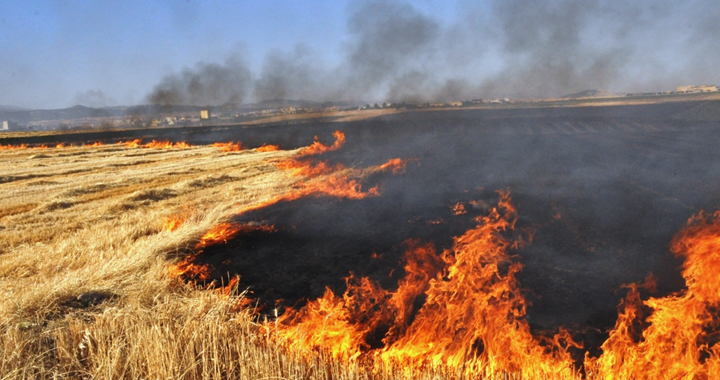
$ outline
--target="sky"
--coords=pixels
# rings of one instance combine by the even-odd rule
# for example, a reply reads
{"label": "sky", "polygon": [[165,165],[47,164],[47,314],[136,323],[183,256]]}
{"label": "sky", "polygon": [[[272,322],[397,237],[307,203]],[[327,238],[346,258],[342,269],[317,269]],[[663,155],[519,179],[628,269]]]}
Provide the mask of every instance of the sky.
{"label": "sky", "polygon": [[366,101],[427,101],[487,97],[552,97],[593,88],[619,92],[666,91],[685,84],[720,84],[720,8],[711,0],[674,1],[550,0],[540,2],[528,0],[425,0],[406,2],[397,0],[219,1],[171,0],[93,1],[34,0],[19,2],[0,0],[0,105],[33,108],[61,108],[79,104],[95,107],[157,103],[208,105],[257,102],[269,99],[286,99]]}

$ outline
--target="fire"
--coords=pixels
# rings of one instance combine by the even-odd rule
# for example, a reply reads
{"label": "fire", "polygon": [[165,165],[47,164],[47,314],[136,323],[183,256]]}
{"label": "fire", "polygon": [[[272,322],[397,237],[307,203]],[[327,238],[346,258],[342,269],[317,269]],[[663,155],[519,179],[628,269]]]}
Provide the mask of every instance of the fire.
{"label": "fire", "polygon": [[276,333],[294,348],[302,350],[310,350],[320,348],[328,350],[336,359],[355,359],[370,348],[366,342],[370,334],[382,326],[390,326],[385,339],[390,339],[403,333],[407,327],[415,299],[428,289],[430,279],[441,269],[440,260],[435,253],[433,244],[421,244],[417,241],[407,241],[409,248],[404,255],[406,275],[396,292],[388,292],[367,278],[357,278],[352,274],[346,278],[347,289],[342,297],[338,297],[327,287],[322,298],[310,302],[300,310],[288,309],[278,320]]}
{"label": "fire", "polygon": [[399,158],[394,158],[396,159],[391,159],[385,163],[379,166],[379,169],[384,170],[388,169],[392,170],[392,174],[397,174],[405,170],[407,165],[408,160],[403,160]]}
{"label": "fire", "polygon": [[[214,226],[201,237],[194,247],[194,251],[182,260],[168,269],[168,274],[173,278],[183,278],[198,281],[206,281],[210,279],[210,275],[214,268],[208,264],[199,264],[195,262],[206,247],[225,242],[242,232],[247,233],[251,231],[263,231],[270,232],[274,231],[274,227],[265,225],[253,225],[225,222]],[[175,221],[171,221],[167,226],[174,225]]]}
{"label": "fire", "polygon": [[277,167],[287,172],[288,176],[298,176],[315,177],[339,171],[344,169],[344,165],[338,163],[334,166],[330,166],[325,162],[321,161],[315,164],[302,162],[294,159],[281,161],[274,163]]}
{"label": "fire", "polygon": [[192,146],[184,142],[179,142],[175,143],[168,141],[160,141],[152,140],[151,142],[142,145],[143,148],[160,148],[164,149],[177,148],[187,148]]}
{"label": "fire", "polygon": [[321,154],[331,151],[335,151],[343,146],[345,142],[345,134],[338,130],[332,133],[336,140],[331,146],[327,146],[318,141],[318,137],[315,135],[315,140],[312,145],[302,149],[300,152],[300,156],[305,156]]}
{"label": "fire", "polygon": [[[662,298],[651,298],[643,302],[639,296],[636,285],[631,285],[629,294],[622,303],[618,320],[608,340],[602,345],[603,353],[598,359],[586,358],[586,367],[599,377],[607,379],[624,379],[628,378],[649,379],[665,378],[672,379],[710,379],[720,374],[720,348],[717,344],[720,325],[718,310],[720,306],[720,278],[717,274],[720,269],[720,211],[709,217],[702,213],[690,219],[688,226],[673,239],[672,252],[685,259],[682,273],[688,288],[681,293]],[[643,332],[634,331],[633,324],[644,319],[643,305],[653,309],[647,319],[650,324]]]}
{"label": "fire", "polygon": [[121,145],[125,145],[125,146],[130,148],[134,148],[138,147],[142,143],[142,139],[137,139],[133,140],[125,141],[120,141],[116,144]]}
{"label": "fire", "polygon": [[211,145],[213,147],[219,148],[221,151],[226,152],[235,152],[243,150],[242,147],[242,143],[240,142],[235,143],[233,142],[222,143],[218,142]]}
{"label": "fire", "polygon": [[98,147],[103,146],[103,143],[99,141],[91,144],[85,145],[82,146],[87,147]]}
{"label": "fire", "polygon": [[[517,217],[508,195],[502,193],[499,205],[486,216],[477,218],[478,225],[455,239],[453,247],[438,256],[431,245],[412,244],[406,256],[406,275],[395,292],[385,291],[367,278],[347,277],[347,292],[340,298],[327,288],[324,296],[297,311],[291,309],[278,319],[277,334],[292,347],[299,349],[327,349],[334,357],[350,360],[366,353],[380,363],[416,368],[428,365],[463,369],[467,375],[492,376],[502,372],[519,374],[531,378],[548,374],[570,378],[576,375],[572,368],[572,361],[566,349],[570,345],[579,346],[564,332],[542,342],[531,335],[529,326],[523,318],[527,306],[515,277],[522,265],[512,261],[507,251],[519,244],[504,237],[502,233],[513,229]],[[384,348],[370,351],[366,339],[381,326],[390,326],[383,340]],[[425,293],[426,301],[411,321],[415,299]]]}
{"label": "fire", "polygon": [[187,218],[183,215],[174,215],[163,219],[163,231],[172,232],[176,230],[181,227],[184,223]]}
{"label": "fire", "polygon": [[464,204],[460,202],[459,202],[455,204],[452,209],[454,215],[462,215],[467,213],[467,211]]}
{"label": "fire", "polygon": [[25,144],[17,145],[4,145],[0,144],[0,150],[11,150],[22,149],[26,149],[28,148]]}
{"label": "fire", "polygon": [[279,146],[275,145],[268,145],[264,144],[260,147],[254,149],[258,152],[266,152],[275,151],[279,150]]}

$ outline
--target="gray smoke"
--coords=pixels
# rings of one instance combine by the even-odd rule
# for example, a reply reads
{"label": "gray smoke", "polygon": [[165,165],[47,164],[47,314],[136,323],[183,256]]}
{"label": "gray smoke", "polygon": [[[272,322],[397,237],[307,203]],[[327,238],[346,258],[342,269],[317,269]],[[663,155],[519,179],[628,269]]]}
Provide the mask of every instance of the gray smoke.
{"label": "gray smoke", "polygon": [[347,26],[348,38],[344,44],[342,57],[335,66],[325,64],[320,55],[303,45],[290,52],[275,51],[268,55],[256,80],[241,60],[229,60],[223,64],[202,64],[164,78],[148,98],[152,103],[209,105],[250,100],[284,99],[412,102],[461,100],[482,97],[552,97],[594,88],[620,92],[635,92],[669,90],[683,84],[719,83],[720,73],[714,67],[720,56],[720,8],[708,1],[698,0],[682,2],[665,0],[649,3],[591,0],[552,0],[541,2],[526,0],[492,0],[480,5],[461,3],[459,21],[449,25],[410,4],[392,0],[376,0],[351,3]]}
{"label": "gray smoke", "polygon": [[271,53],[267,56],[262,69],[260,78],[254,83],[254,92],[256,100],[292,99],[308,99],[315,100],[325,98],[331,90],[328,87],[332,82],[316,57],[310,49],[302,45],[296,47],[292,53],[285,53],[277,51]]}
{"label": "gray smoke", "polygon": [[76,94],[73,100],[73,104],[77,105],[81,105],[94,108],[99,108],[107,106],[116,103],[114,99],[108,96],[101,90],[90,90]]}
{"label": "gray smoke", "polygon": [[408,75],[407,70],[418,70],[432,51],[433,42],[437,40],[440,30],[438,23],[422,14],[409,5],[388,1],[365,2],[354,11],[348,22],[348,29],[352,38],[352,43],[343,68],[345,80],[340,95],[347,98],[356,98],[371,95],[382,97],[381,91],[395,78]]}
{"label": "gray smoke", "polygon": [[237,56],[231,56],[223,64],[199,62],[193,69],[187,68],[180,73],[169,75],[163,78],[148,97],[149,101],[154,104],[167,105],[193,105],[197,106],[214,105],[221,105],[227,103],[242,103],[250,93],[252,82],[252,74],[242,59]]}

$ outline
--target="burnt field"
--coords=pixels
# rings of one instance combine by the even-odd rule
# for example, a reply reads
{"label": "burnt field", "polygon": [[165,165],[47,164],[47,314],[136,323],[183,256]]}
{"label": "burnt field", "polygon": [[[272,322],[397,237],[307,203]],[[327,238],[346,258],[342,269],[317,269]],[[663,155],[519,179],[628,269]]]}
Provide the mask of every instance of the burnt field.
{"label": "burnt field", "polygon": [[[376,165],[394,157],[410,159],[406,173],[380,179],[381,197],[358,200],[323,198],[307,198],[272,206],[238,217],[243,222],[254,221],[274,225],[276,232],[256,232],[208,249],[198,261],[212,263],[218,276],[240,273],[242,282],[266,303],[294,305],[322,296],[326,285],[341,295],[348,273],[372,278],[391,290],[403,275],[401,261],[407,239],[431,240],[441,251],[473,224],[473,218],[498,202],[496,190],[508,190],[519,213],[518,227],[532,231],[532,242],[513,252],[524,267],[517,277],[531,305],[527,317],[531,327],[541,330],[565,326],[582,333],[586,345],[596,348],[616,321],[618,304],[626,292],[621,285],[641,281],[651,273],[658,279],[658,297],[683,289],[679,260],[669,250],[671,239],[699,210],[715,211],[720,205],[720,124],[716,121],[693,121],[684,116],[696,103],[658,106],[508,111],[493,113],[470,111],[413,113],[341,125],[333,123],[275,127],[234,137],[246,142],[265,132],[259,139],[290,147],[317,135],[326,138],[334,128],[346,132],[346,147],[323,157],[350,166]],[[468,212],[454,216],[453,207],[461,202]]]}
{"label": "burnt field", "polygon": [[[133,138],[184,141],[197,146],[222,141],[241,141],[246,148],[275,143],[283,150],[306,146],[315,136],[329,144],[336,129],[345,133],[345,146],[312,159],[350,167],[370,167],[398,157],[406,161],[405,171],[392,175],[377,172],[361,178],[365,189],[376,186],[381,196],[353,199],[316,195],[276,203],[237,215],[234,222],[250,225],[273,225],[272,229],[250,230],[219,244],[207,246],[193,262],[211,267],[210,280],[226,281],[229,276],[240,275],[240,288],[247,288],[263,314],[271,315],[288,307],[298,309],[323,296],[326,286],[338,295],[346,291],[346,277],[368,278],[391,292],[405,275],[403,255],[412,246],[432,243],[438,253],[453,247],[454,242],[501,201],[500,191],[508,192],[518,216],[514,231],[520,243],[509,250],[510,259],[499,264],[503,275],[513,262],[523,266],[515,276],[528,305],[526,319],[534,335],[551,335],[565,327],[585,348],[572,353],[577,364],[585,351],[596,357],[618,318],[618,306],[629,290],[622,285],[642,282],[650,273],[657,279],[657,290],[651,294],[643,290],[642,297],[663,297],[682,291],[687,286],[681,272],[682,259],[670,252],[671,240],[701,209],[711,213],[720,208],[720,102],[686,102],[659,105],[536,109],[468,110],[402,113],[356,122],[313,122],[245,128],[220,127],[166,130],[89,133],[0,142],[18,144],[111,142]],[[369,348],[379,348],[387,328],[380,327],[365,340]],[[416,314],[426,300],[421,296],[414,301],[412,312]]]}
{"label": "burnt field", "polygon": [[[246,128],[213,127],[84,133],[3,141],[12,144],[70,143],[123,140],[135,138],[182,141],[197,145],[223,141],[240,141],[249,148],[267,143],[290,149],[304,146],[316,136],[331,142],[331,131],[342,130],[348,139],[344,148],[323,156],[323,160],[352,167],[376,165],[396,157],[410,160],[405,174],[375,180],[382,197],[356,200],[311,197],[279,204],[240,216],[239,221],[262,221],[278,228],[274,233],[260,232],[208,249],[202,259],[215,264],[217,277],[235,273],[242,275],[242,282],[269,303],[279,298],[292,305],[321,296],[326,285],[341,293],[348,273],[372,277],[391,289],[402,274],[400,261],[406,239],[425,239],[445,249],[472,224],[473,217],[497,202],[497,190],[508,190],[519,212],[519,227],[534,229],[532,242],[516,252],[524,268],[519,278],[532,304],[528,318],[533,326],[550,328],[614,323],[617,304],[623,295],[620,285],[643,280],[650,272],[658,278],[659,292],[666,294],[681,289],[685,282],[679,274],[680,261],[669,252],[670,239],[699,210],[715,211],[720,205],[720,112],[720,102],[686,102],[654,105],[540,109],[516,109],[413,112],[354,122],[314,122]],[[476,201],[462,216],[453,214],[453,205]]]}

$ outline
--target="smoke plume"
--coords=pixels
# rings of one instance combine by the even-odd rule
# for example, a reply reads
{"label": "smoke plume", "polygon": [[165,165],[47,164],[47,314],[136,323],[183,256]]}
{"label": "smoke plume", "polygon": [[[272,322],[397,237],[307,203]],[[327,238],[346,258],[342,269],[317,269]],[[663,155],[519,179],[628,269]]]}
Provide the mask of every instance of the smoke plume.
{"label": "smoke plume", "polygon": [[243,103],[250,92],[252,81],[252,74],[242,59],[236,56],[231,56],[223,64],[199,62],[193,69],[187,68],[180,73],[166,76],[155,87],[152,93],[147,97],[152,104],[171,105],[194,105],[198,106],[211,105],[219,105],[227,103]]}
{"label": "smoke plume", "polygon": [[720,74],[712,67],[720,55],[720,8],[699,0],[681,3],[666,1],[640,4],[620,2],[554,0],[540,3],[527,0],[490,1],[481,5],[460,4],[456,21],[448,22],[414,5],[393,0],[358,1],[350,5],[341,57],[332,65],[320,53],[333,47],[324,46],[319,50],[300,45],[290,52],[273,51],[266,57],[259,73],[253,74],[243,60],[231,59],[222,64],[203,63],[164,78],[147,98],[153,103],[201,105],[286,98],[319,101],[444,101],[483,97],[553,97],[593,88],[619,92],[636,92],[670,90],[681,84],[696,84],[720,81]]}

